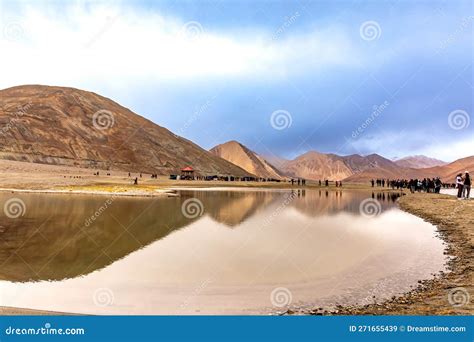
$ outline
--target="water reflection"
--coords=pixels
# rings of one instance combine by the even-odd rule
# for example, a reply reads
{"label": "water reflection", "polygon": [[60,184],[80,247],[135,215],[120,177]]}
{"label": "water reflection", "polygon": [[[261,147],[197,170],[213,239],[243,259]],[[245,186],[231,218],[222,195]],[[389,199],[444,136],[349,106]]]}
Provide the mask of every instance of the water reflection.
{"label": "water reflection", "polygon": [[[16,219],[3,219],[0,228],[0,277],[0,305],[16,306],[83,313],[124,314],[253,313],[268,312],[270,294],[274,288],[282,286],[291,290],[294,301],[322,305],[333,303],[337,299],[348,303],[372,301],[372,296],[388,297],[406,290],[417,282],[442,269],[444,260],[442,243],[434,237],[434,227],[418,218],[397,210],[395,202],[398,194],[345,191],[296,190],[292,191],[188,191],[180,191],[180,197],[160,198],[116,198],[103,210],[107,198],[99,196],[33,195],[1,194],[0,205],[13,196],[21,197],[26,207],[25,215]],[[181,210],[182,203],[189,198],[198,199],[204,208],[202,215],[194,218],[186,217]],[[93,299],[96,290],[103,288],[113,291],[116,304],[103,307],[95,305]],[[380,214],[372,218],[359,214],[361,201],[374,198],[380,206]]]}
{"label": "water reflection", "polygon": [[[147,199],[139,198],[115,198],[102,213],[107,198],[99,196],[59,195],[45,195],[33,194],[16,196],[23,200],[27,209],[24,217],[4,220],[0,227],[0,278],[15,281],[59,280],[83,275],[104,267],[140,248],[165,237],[172,232],[206,216],[229,227],[236,227],[253,216],[269,207],[280,208],[293,207],[299,212],[309,217],[332,215],[342,212],[348,212],[359,216],[359,203],[369,195],[365,192],[292,190],[294,191],[180,191],[180,197]],[[181,203],[189,198],[197,198],[203,203],[204,215],[192,219],[184,216],[181,210]],[[379,199],[383,211],[395,206],[395,201],[399,194],[372,193],[371,197]],[[0,199],[1,204],[13,196],[9,194],[1,194]],[[97,212],[101,213],[92,223],[90,219]]]}
{"label": "water reflection", "polygon": [[[26,204],[26,214],[21,218],[2,220],[3,231],[0,235],[0,278],[17,281],[40,280],[58,280],[82,275],[104,267],[140,248],[167,235],[173,230],[188,225],[192,221],[177,212],[181,201],[176,198],[169,198],[156,200],[135,198],[135,199],[116,198],[109,207],[92,222],[88,224],[90,217],[101,211],[107,198],[98,196],[94,197],[59,195],[17,195]],[[2,203],[12,195],[1,195]]]}
{"label": "water reflection", "polygon": [[183,201],[189,198],[197,198],[202,202],[205,214],[210,216],[216,221],[224,224],[230,227],[236,226],[248,219],[270,204],[281,199],[284,194],[270,191],[243,192],[235,191],[221,191],[217,192],[207,191],[181,191],[180,195]]}
{"label": "water reflection", "polygon": [[[356,215],[360,215],[360,209],[359,207],[362,200],[369,198],[369,193],[362,191],[327,191],[323,190],[313,191],[308,191],[302,190],[297,193],[297,200],[293,201],[292,204],[296,209],[307,216],[314,217],[325,215],[333,215],[342,212],[348,212]],[[370,195],[371,198],[375,198],[379,203],[382,212],[394,207],[396,207],[396,201],[402,194],[398,192],[388,193],[378,193],[372,192]]]}

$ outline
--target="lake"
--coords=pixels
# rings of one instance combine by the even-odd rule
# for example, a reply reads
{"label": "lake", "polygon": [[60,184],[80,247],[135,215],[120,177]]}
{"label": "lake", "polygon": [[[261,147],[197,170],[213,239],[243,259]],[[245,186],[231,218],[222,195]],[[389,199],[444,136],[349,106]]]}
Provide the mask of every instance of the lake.
{"label": "lake", "polygon": [[0,226],[0,306],[8,306],[89,314],[265,314],[282,311],[289,307],[330,307],[336,304],[365,304],[389,298],[415,288],[418,280],[432,278],[434,274],[445,270],[444,243],[437,237],[435,227],[419,218],[398,209],[396,202],[399,194],[362,191],[288,190],[270,190],[215,188],[178,190],[179,196],[146,198],[56,194],[0,194],[0,202],[4,209]]}

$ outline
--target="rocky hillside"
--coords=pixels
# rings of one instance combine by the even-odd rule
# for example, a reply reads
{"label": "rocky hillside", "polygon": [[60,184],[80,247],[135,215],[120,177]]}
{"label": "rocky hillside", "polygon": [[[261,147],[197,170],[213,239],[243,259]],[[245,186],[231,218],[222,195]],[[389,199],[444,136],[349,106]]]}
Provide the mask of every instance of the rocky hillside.
{"label": "rocky hillside", "polygon": [[341,157],[333,154],[326,154],[310,151],[298,157],[283,164],[281,168],[284,173],[291,177],[301,177],[306,179],[319,180],[329,179],[330,180],[340,180],[345,178],[352,174],[350,168],[346,165]]}
{"label": "rocky hillside", "polygon": [[202,174],[229,174],[239,176],[249,174],[239,167],[201,148],[187,139],[182,138],[123,107],[112,100],[90,92],[69,88],[33,85],[10,88],[0,91],[0,159],[73,166],[164,174],[175,173],[183,167],[190,165]]}
{"label": "rocky hillside", "polygon": [[262,178],[282,179],[283,177],[280,172],[272,165],[263,158],[243,145],[236,141],[231,141],[218,145],[211,149],[210,152],[217,156],[222,158],[240,167],[250,173]]}
{"label": "rocky hillside", "polygon": [[376,154],[365,156],[357,155],[341,156],[333,154],[325,154],[313,151],[310,151],[292,160],[283,163],[280,168],[284,173],[291,177],[300,177],[313,180],[324,180],[326,179],[334,181],[347,179],[349,177],[362,173],[366,175],[372,172],[376,173],[383,172],[387,174],[397,174],[400,169],[396,164],[391,161]]}
{"label": "rocky hillside", "polygon": [[394,160],[394,161],[398,166],[408,168],[413,168],[418,169],[423,168],[427,168],[445,165],[447,164],[446,162],[433,158],[428,157],[423,155],[416,155],[414,156],[410,156],[403,158]]}
{"label": "rocky hillside", "polygon": [[400,178],[406,178],[409,169],[400,166],[388,159],[376,154],[372,154],[367,156],[354,155],[343,157],[354,172],[344,180],[348,181],[363,182],[370,179],[383,178],[393,179]]}
{"label": "rocky hillside", "polygon": [[463,158],[442,166],[438,166],[429,168],[422,168],[418,169],[399,167],[399,170],[388,170],[381,168],[377,168],[361,172],[353,175],[347,178],[346,181],[355,182],[364,182],[374,178],[387,178],[391,179],[402,178],[408,179],[413,178],[419,178],[417,179],[440,177],[443,182],[450,183],[454,183],[455,177],[458,173],[463,173],[467,170],[472,174],[474,167],[474,156]]}
{"label": "rocky hillside", "polygon": [[465,158],[459,159],[451,163],[442,166],[438,166],[430,168],[421,169],[417,170],[416,176],[419,178],[426,177],[441,177],[442,180],[446,182],[453,183],[455,182],[455,178],[458,173],[462,173],[464,175],[465,171],[469,171],[472,178],[474,174],[474,156],[470,156]]}
{"label": "rocky hillside", "polygon": [[[474,156],[467,157],[448,164],[440,161],[436,162],[444,164],[438,166],[426,168],[415,167],[407,167],[376,154],[372,154],[367,156],[362,156],[357,154],[346,156],[341,156],[333,154],[326,154],[310,151],[292,160],[286,160],[280,159],[279,169],[284,174],[290,177],[300,177],[313,180],[323,180],[327,179],[332,181],[341,180],[348,182],[366,182],[372,179],[383,178],[387,179],[410,178],[440,177],[445,182],[453,182],[455,175],[466,170],[474,170]],[[436,159],[424,157],[422,158],[406,158],[413,162],[409,164],[414,166],[415,160],[421,161],[417,166],[422,166],[423,162],[430,163],[434,163]]]}

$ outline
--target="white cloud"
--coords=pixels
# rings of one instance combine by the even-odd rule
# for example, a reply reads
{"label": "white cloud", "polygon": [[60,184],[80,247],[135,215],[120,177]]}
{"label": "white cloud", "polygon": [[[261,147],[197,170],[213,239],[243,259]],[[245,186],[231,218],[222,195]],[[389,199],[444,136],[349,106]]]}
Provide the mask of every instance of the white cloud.
{"label": "white cloud", "polygon": [[194,23],[187,26],[183,21],[155,13],[139,11],[116,5],[105,5],[84,6],[80,1],[60,8],[43,5],[26,5],[14,12],[4,9],[0,24],[4,35],[0,41],[0,61],[1,87],[30,83],[55,84],[81,84],[84,80],[101,82],[122,81],[152,77],[160,79],[184,80],[202,77],[276,77],[332,66],[350,66],[355,64],[357,53],[351,43],[338,30],[324,30],[308,32],[275,40],[271,32],[261,33],[254,36],[212,32],[204,25]]}
{"label": "white cloud", "polygon": [[459,139],[450,138],[447,144],[445,138],[436,136],[435,133],[410,131],[403,132],[384,132],[376,135],[364,136],[359,139],[350,141],[352,143],[347,147],[353,149],[352,152],[364,154],[376,151],[386,157],[393,158],[401,158],[413,155],[424,155],[445,161],[450,162],[460,158],[474,155],[474,138],[470,137],[464,138],[460,137]]}
{"label": "white cloud", "polygon": [[463,140],[453,142],[448,144],[446,143],[437,143],[422,149],[420,154],[424,154],[430,156],[446,161],[453,161],[457,159],[466,157],[474,155],[474,138],[468,138]]}

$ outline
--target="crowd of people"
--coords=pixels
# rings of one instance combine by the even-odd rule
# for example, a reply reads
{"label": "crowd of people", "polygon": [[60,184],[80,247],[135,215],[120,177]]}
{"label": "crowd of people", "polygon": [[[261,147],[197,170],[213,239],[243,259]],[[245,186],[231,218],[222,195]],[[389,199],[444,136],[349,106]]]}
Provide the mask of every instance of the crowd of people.
{"label": "crowd of people", "polygon": [[386,184],[388,188],[397,189],[401,189],[405,188],[410,190],[411,192],[420,191],[428,192],[439,193],[441,188],[450,188],[454,185],[447,183],[442,183],[439,177],[435,178],[413,179],[398,179],[394,180],[386,179],[388,180],[383,179],[371,180],[372,187],[385,187]]}
{"label": "crowd of people", "polygon": [[462,198],[468,199],[470,197],[471,179],[468,170],[465,174],[459,173],[456,177],[455,183],[443,183],[439,177],[418,179],[398,179],[394,180],[386,179],[371,179],[370,183],[372,187],[384,187],[386,186],[393,189],[401,189],[405,188],[410,190],[412,193],[417,192],[440,193],[441,188],[448,189],[457,189],[457,197],[461,199]]}
{"label": "crowd of people", "polygon": [[[409,190],[413,193],[415,192],[440,193],[441,188],[448,189],[457,189],[457,199],[470,199],[471,179],[468,171],[465,171],[464,175],[461,173],[457,174],[456,178],[454,183],[443,183],[439,177],[418,179],[371,179],[370,183],[372,187],[385,187],[399,190],[404,188]],[[292,179],[290,181],[292,185],[306,185],[306,179]],[[319,186],[325,185],[327,188],[329,185],[329,181],[327,179],[323,181],[319,180]],[[342,187],[342,181],[335,181],[335,187]],[[259,179],[259,181],[276,181],[280,182],[282,180],[264,179]],[[138,185],[138,177],[132,178],[133,184]],[[158,174],[151,174],[151,178],[156,179],[158,178]],[[93,174],[99,177],[99,170]],[[234,177],[228,178],[222,180],[233,180]],[[142,179],[142,172],[138,175]],[[131,177],[130,171],[127,176]],[[108,173],[106,174],[109,176],[112,174]],[[207,177],[204,179],[208,180]]]}
{"label": "crowd of people", "polygon": [[294,179],[292,177],[291,181],[291,184],[294,185],[294,184],[301,185],[306,185],[306,179]]}

